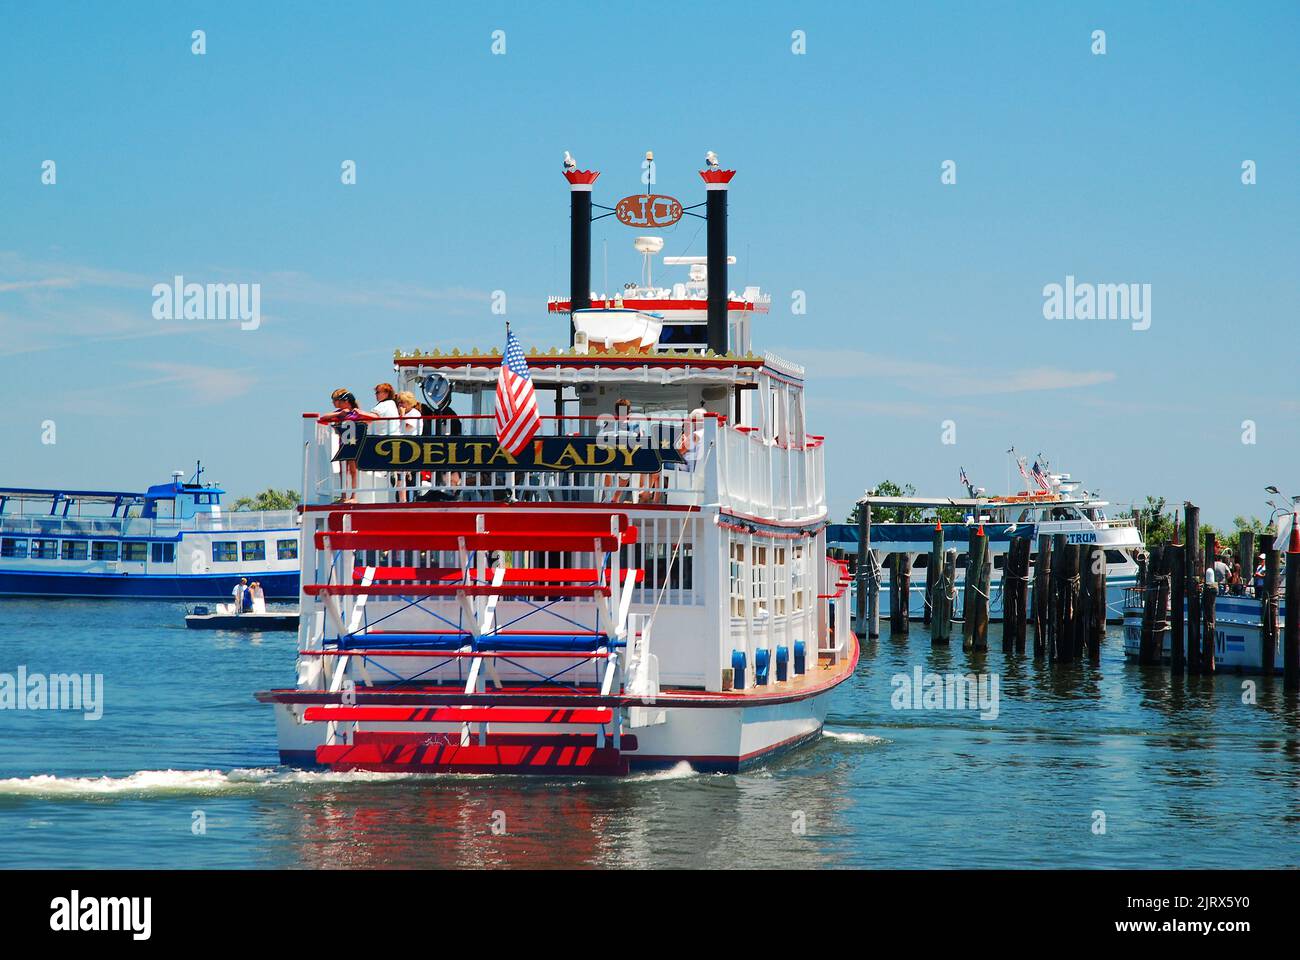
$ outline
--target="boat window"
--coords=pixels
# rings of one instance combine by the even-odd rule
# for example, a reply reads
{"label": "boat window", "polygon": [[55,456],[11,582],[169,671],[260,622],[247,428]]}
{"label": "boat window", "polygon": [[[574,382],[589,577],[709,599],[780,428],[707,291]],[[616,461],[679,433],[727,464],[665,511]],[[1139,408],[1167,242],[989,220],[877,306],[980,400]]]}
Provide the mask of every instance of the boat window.
{"label": "boat window", "polygon": [[212,541],[212,559],[214,563],[221,562],[236,562],[238,558],[238,543],[235,541]]}
{"label": "boat window", "polygon": [[795,612],[803,610],[805,606],[806,579],[805,574],[805,548],[801,543],[793,546],[792,551],[790,577],[791,575],[792,607]]}
{"label": "boat window", "polygon": [[956,568],[961,569],[966,568],[967,564],[968,554],[964,553],[959,553],[956,560]]}
{"label": "boat window", "polygon": [[1105,554],[1106,560],[1108,564],[1121,564],[1128,563],[1129,559],[1122,551],[1114,549],[1106,549]]}
{"label": "boat window", "polygon": [[134,541],[127,541],[122,544],[122,560],[129,562],[144,562],[148,555],[148,544],[144,542]]}
{"label": "boat window", "polygon": [[773,611],[775,616],[785,616],[787,611],[787,591],[789,586],[787,562],[787,547],[778,545],[773,547]]}
{"label": "boat window", "polygon": [[66,540],[62,542],[62,551],[61,555],[63,560],[85,560],[88,556],[88,542],[83,540]]}
{"label": "boat window", "polygon": [[277,542],[277,559],[282,560],[293,560],[298,558],[298,541],[295,539],[279,539]]}
{"label": "boat window", "polygon": [[912,570],[928,568],[929,554],[921,553],[914,558],[912,565]]}
{"label": "boat window", "polygon": [[241,545],[242,551],[242,559],[245,561],[260,561],[265,560],[266,548],[265,541],[261,540],[255,540],[253,541],[242,541]]}
{"label": "boat window", "polygon": [[175,543],[166,542],[168,543],[153,543],[151,546],[151,559],[153,563],[172,563],[174,560]]}
{"label": "boat window", "polygon": [[1005,566],[1006,554],[995,554],[993,560],[995,570],[1002,570]]}
{"label": "boat window", "polygon": [[768,612],[768,602],[769,594],[768,549],[766,545],[755,545],[752,547],[750,568],[752,589],[751,594],[755,615],[762,615]]}
{"label": "boat window", "polygon": [[115,541],[99,541],[91,543],[91,559],[105,561],[117,561],[119,554],[119,544]]}
{"label": "boat window", "polygon": [[744,542],[732,542],[730,546],[729,565],[729,572],[730,614],[734,617],[744,617],[746,612],[745,556],[746,550]]}
{"label": "boat window", "polygon": [[0,542],[0,557],[13,558],[17,559],[26,558],[28,554],[28,542],[26,539],[8,538],[3,538]]}
{"label": "boat window", "polygon": [[57,559],[58,553],[58,541],[51,539],[37,539],[32,541],[31,557],[35,559]]}

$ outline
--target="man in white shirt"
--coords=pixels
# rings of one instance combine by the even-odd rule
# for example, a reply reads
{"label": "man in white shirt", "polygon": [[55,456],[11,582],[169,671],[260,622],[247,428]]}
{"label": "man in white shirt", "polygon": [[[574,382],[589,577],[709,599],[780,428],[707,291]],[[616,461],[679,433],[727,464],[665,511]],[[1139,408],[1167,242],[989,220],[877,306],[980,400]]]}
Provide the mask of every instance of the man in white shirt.
{"label": "man in white shirt", "polygon": [[234,610],[235,614],[240,614],[243,609],[244,592],[248,589],[246,578],[241,578],[239,582],[233,588],[232,593],[234,604]]}

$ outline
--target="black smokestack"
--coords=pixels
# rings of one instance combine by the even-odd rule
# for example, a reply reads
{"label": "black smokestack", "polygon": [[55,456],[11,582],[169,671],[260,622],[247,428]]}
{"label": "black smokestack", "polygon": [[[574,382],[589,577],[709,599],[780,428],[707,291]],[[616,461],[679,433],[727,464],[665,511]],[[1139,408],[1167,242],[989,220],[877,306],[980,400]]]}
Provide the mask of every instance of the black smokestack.
{"label": "black smokestack", "polygon": [[706,184],[707,246],[706,256],[707,276],[707,343],[710,350],[719,354],[728,353],[729,341],[727,247],[727,195],[729,182],[735,174],[735,170],[722,170],[714,166],[700,173]]}
{"label": "black smokestack", "polygon": [[724,355],[728,349],[729,332],[728,321],[727,216],[727,188],[711,189],[707,193],[707,340],[710,351]]}
{"label": "black smokestack", "polygon": [[[570,286],[570,312],[590,308],[591,259],[592,185],[599,175],[596,171],[565,170],[565,175],[571,186],[571,253]],[[570,322],[570,346],[574,338],[574,327]]]}
{"label": "black smokestack", "polygon": [[590,191],[571,191],[571,272],[570,276],[571,298],[571,310],[590,308],[591,238],[591,222],[592,200]]}

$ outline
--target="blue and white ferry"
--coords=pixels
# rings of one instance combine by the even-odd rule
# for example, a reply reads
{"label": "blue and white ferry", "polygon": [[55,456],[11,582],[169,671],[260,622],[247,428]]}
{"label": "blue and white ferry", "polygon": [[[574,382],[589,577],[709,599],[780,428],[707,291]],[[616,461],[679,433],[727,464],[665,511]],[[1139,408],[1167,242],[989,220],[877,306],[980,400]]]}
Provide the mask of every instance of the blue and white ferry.
{"label": "blue and white ferry", "polygon": [[229,599],[240,577],[260,582],[266,600],[297,598],[299,580],[297,511],[222,512],[220,487],[201,482],[201,466],[190,482],[183,482],[183,472],[174,472],[170,482],[151,486],[144,492],[61,489],[0,488],[0,596],[65,597],[117,597],[177,600]]}

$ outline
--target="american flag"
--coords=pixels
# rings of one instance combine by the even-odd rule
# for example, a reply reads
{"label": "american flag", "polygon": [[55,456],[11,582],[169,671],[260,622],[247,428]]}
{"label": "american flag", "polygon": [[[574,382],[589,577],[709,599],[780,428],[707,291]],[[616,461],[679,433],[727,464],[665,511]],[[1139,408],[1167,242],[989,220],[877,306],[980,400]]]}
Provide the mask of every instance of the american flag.
{"label": "american flag", "polygon": [[506,345],[497,385],[495,418],[497,439],[503,449],[515,457],[525,448],[541,426],[535,393],[523,352],[516,337],[507,329]]}
{"label": "american flag", "polygon": [[1031,469],[1031,473],[1034,480],[1044,491],[1050,491],[1051,485],[1046,475],[1036,460]]}

